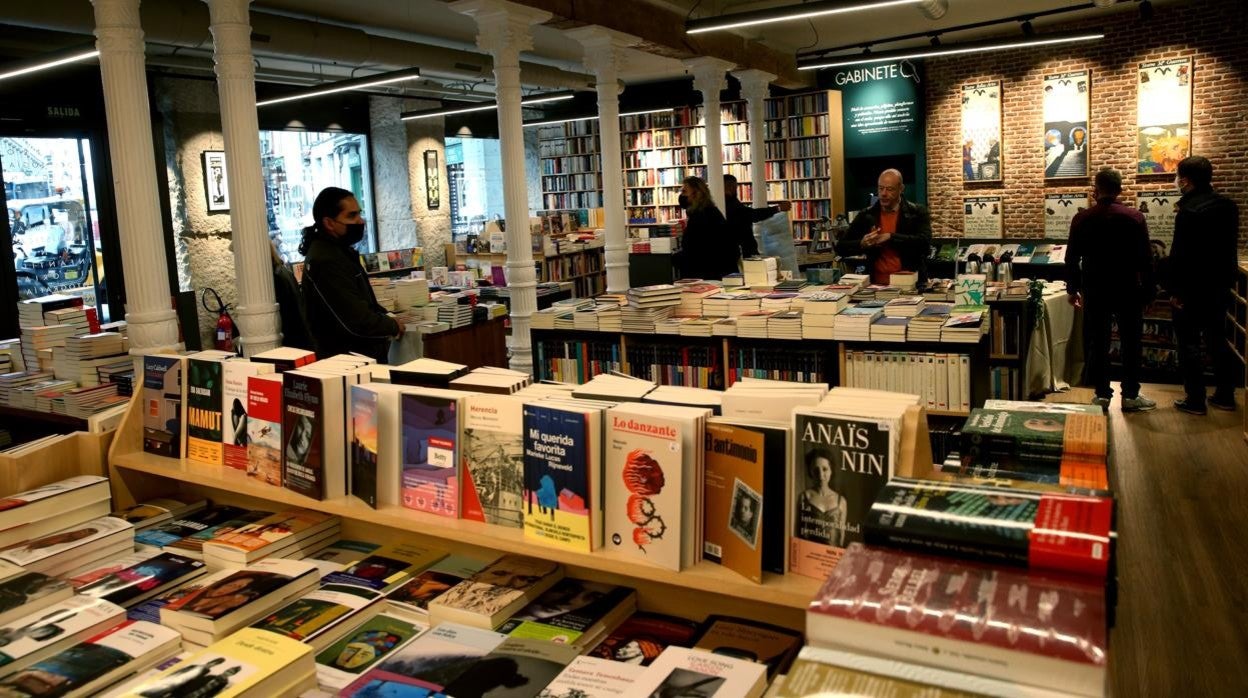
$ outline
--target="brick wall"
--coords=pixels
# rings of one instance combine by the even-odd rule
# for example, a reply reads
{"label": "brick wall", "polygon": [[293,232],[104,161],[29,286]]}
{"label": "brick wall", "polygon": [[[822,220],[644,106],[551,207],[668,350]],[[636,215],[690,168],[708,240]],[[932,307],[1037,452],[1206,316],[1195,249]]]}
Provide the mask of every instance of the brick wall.
{"label": "brick wall", "polygon": [[[1164,189],[1173,181],[1172,175],[1136,175],[1136,67],[1139,62],[1193,56],[1192,154],[1207,156],[1214,164],[1215,187],[1231,198],[1248,214],[1248,10],[1243,0],[1205,0],[1159,6],[1152,20],[1144,23],[1133,10],[1094,21],[1041,31],[1102,27],[1107,36],[1098,42],[993,53],[980,56],[929,60],[926,69],[928,192],[936,237],[960,236],[962,228],[962,201],[963,196],[1002,195],[1007,238],[1039,238],[1043,231],[1043,198],[1046,193],[1077,193],[1091,190],[1089,180],[1044,180],[1042,81],[1045,74],[1084,69],[1092,71],[1089,172],[1110,165],[1124,174],[1124,201],[1135,202],[1135,191]],[[1003,86],[1003,182],[963,184],[960,139],[960,92],[962,84],[1000,79]],[[1243,215],[1240,224],[1248,228],[1248,215]]]}

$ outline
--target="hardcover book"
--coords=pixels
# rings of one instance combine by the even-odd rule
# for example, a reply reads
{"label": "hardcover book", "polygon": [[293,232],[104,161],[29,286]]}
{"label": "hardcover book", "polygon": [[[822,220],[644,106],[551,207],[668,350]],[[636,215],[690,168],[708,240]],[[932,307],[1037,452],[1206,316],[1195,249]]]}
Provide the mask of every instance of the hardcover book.
{"label": "hardcover book", "polygon": [[223,422],[222,407],[223,385],[223,363],[231,355],[225,352],[209,351],[191,355],[188,362],[187,397],[187,419],[186,430],[188,459],[214,465],[223,465]]}
{"label": "hardcover book", "polygon": [[1083,496],[897,478],[881,489],[864,525],[867,544],[901,548],[915,552],[1104,578],[1109,570],[1113,500],[1106,497]]}
{"label": "hardcover book", "polygon": [[578,656],[578,649],[564,645],[533,639],[508,638],[474,665],[471,670],[463,673],[443,689],[446,695],[468,698],[479,696],[483,698],[534,698]]}
{"label": "hardcover book", "polygon": [[461,471],[462,496],[462,518],[514,528],[523,528],[524,512],[524,477],[523,410],[521,401],[507,396],[489,395],[471,395],[465,401],[463,444],[463,467]]}
{"label": "hardcover book", "polygon": [[222,407],[223,419],[222,432],[224,465],[242,471],[248,470],[249,456],[248,452],[249,436],[249,400],[250,380],[252,376],[274,372],[274,367],[270,364],[239,360],[232,360],[222,363]]}
{"label": "hardcover book", "polygon": [[590,434],[590,415],[578,409],[526,404],[523,408],[525,509],[523,522],[525,537],[555,546],[589,553],[601,545],[601,524],[594,525],[599,513],[594,506],[592,470],[597,461],[593,456]]}
{"label": "hardcover book", "polygon": [[580,649],[597,640],[608,625],[615,626],[636,610],[636,592],[630,588],[592,582],[565,577],[502,625],[497,631],[515,638],[528,638],[572,645]]}
{"label": "hardcover book", "polygon": [[502,634],[445,622],[413,640],[348,686],[341,696],[373,695],[420,696],[416,689],[425,689],[432,692],[441,690],[471,668],[479,659],[493,650],[507,638]]}
{"label": "hardcover book", "polygon": [[460,399],[417,393],[401,395],[402,445],[402,502],[405,507],[453,518],[459,517],[459,423]]}
{"label": "hardcover book", "polygon": [[721,564],[757,583],[762,583],[763,571],[784,573],[786,522],[786,470],[789,429],[781,426],[745,424],[724,419],[712,419],[706,428],[705,451],[705,485],[703,558]]}
{"label": "hardcover book", "polygon": [[852,649],[865,654],[1012,681],[1085,696],[1103,696],[1107,661],[1107,622],[1104,584],[1084,584],[1069,578],[1045,577],[973,563],[918,555],[852,544],[808,607],[807,636],[812,645]]}
{"label": "hardcover book", "polygon": [[283,408],[283,380],[280,373],[257,374],[248,378],[248,404],[247,475],[267,484],[282,486]]}
{"label": "hardcover book", "polygon": [[879,491],[892,476],[900,424],[898,420],[846,417],[800,408],[794,411],[794,455],[791,461],[792,495],[789,565],[792,572],[817,579],[825,579],[846,546],[862,540],[862,525]]}
{"label": "hardcover book", "polygon": [[669,646],[690,646],[698,630],[698,624],[685,619],[655,613],[637,612],[628,618],[605,639],[590,651],[588,655],[616,662],[646,666],[652,662]]}
{"label": "hardcover book", "polygon": [[144,452],[175,458],[182,458],[183,452],[181,437],[183,421],[184,376],[186,357],[178,355],[157,355],[143,356],[143,408]]}
{"label": "hardcover book", "polygon": [[410,620],[395,614],[384,612],[358,625],[316,656],[318,682],[322,687],[335,691],[341,690],[357,678],[428,629],[427,625]]}

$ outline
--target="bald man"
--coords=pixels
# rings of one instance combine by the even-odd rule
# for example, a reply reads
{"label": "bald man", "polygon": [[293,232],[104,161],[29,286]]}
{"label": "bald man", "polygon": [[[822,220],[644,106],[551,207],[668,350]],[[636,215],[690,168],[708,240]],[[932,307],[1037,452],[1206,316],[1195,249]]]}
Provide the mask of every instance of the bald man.
{"label": "bald man", "polygon": [[872,283],[888,285],[891,274],[903,271],[917,272],[920,283],[926,279],[926,261],[932,236],[929,213],[926,208],[903,199],[905,189],[901,172],[890,168],[879,175],[876,203],[857,214],[845,235],[836,245],[837,252],[843,256],[866,255]]}

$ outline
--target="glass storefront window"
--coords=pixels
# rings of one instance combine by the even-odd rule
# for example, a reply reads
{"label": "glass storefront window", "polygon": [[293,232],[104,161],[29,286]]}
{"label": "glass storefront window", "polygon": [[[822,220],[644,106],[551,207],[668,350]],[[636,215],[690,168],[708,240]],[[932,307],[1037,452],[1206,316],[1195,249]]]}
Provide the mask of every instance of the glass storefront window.
{"label": "glass storefront window", "polygon": [[302,236],[302,229],[312,223],[312,207],[316,196],[324,187],[335,186],[352,191],[359,201],[367,223],[364,239],[356,248],[362,253],[376,251],[376,229],[371,210],[373,195],[367,136],[360,134],[290,131],[260,131],[261,154],[270,237],[277,241],[279,251],[287,262],[302,261],[298,249]]}
{"label": "glass storefront window", "polygon": [[486,221],[505,218],[500,142],[496,139],[451,137],[446,139],[446,164],[450,194],[453,240],[460,240],[471,234],[481,232]]}

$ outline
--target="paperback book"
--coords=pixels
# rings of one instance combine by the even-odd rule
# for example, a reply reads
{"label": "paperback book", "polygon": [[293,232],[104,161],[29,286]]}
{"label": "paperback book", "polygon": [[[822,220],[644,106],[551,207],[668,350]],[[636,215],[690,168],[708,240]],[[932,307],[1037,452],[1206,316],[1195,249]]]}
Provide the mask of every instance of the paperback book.
{"label": "paperback book", "polygon": [[427,630],[428,626],[391,612],[384,612],[356,626],[316,656],[318,683],[328,690],[337,691],[343,689],[362,674],[382,661]]}
{"label": "paperback book", "polygon": [[247,411],[247,475],[263,483],[276,486],[282,486],[282,468],[283,380],[280,372],[248,376]]}
{"label": "paperback book", "polygon": [[74,596],[15,620],[0,629],[0,676],[6,676],[116,625],[125,619],[125,611],[120,607],[107,601],[83,596]]}
{"label": "paperback book", "polygon": [[0,624],[9,624],[15,619],[27,614],[33,613],[72,596],[73,588],[68,582],[45,574],[34,572],[23,572],[0,581]]}
{"label": "paperback book", "polygon": [[223,420],[222,407],[223,385],[223,364],[231,354],[214,351],[206,351],[191,355],[188,361],[187,399],[187,457],[192,460],[214,465],[223,465]]}
{"label": "paperback book", "polygon": [[607,412],[604,502],[607,547],[672,570],[679,570],[683,566],[682,527],[692,524],[685,519],[685,498],[683,474],[688,465],[679,422],[675,419],[631,413],[620,413],[617,407]]}
{"label": "paperback book", "polygon": [[434,623],[449,621],[482,628],[493,629],[555,584],[563,575],[563,568],[554,562],[515,555],[505,555],[456,585],[429,604],[429,613]]}
{"label": "paperback book", "polygon": [[249,423],[250,377],[273,372],[275,367],[271,364],[240,360],[231,360],[222,363],[222,419],[223,458],[225,466],[242,471],[247,471],[249,462]]}
{"label": "paperback book", "polygon": [[248,525],[272,516],[273,512],[257,510],[240,512],[234,517],[182,538],[168,545],[169,549],[196,559],[203,559],[203,545],[219,536],[224,536]]}
{"label": "paperback book", "polygon": [[135,543],[161,548],[172,545],[187,537],[210,529],[246,514],[246,511],[238,507],[226,505],[213,505],[192,513],[187,516],[157,527],[138,532],[135,537]]}
{"label": "paperback book", "polygon": [[565,577],[502,625],[497,631],[515,638],[527,638],[571,645],[581,649],[586,649],[596,643],[607,630],[616,626],[636,610],[636,592],[630,588],[592,582]]}
{"label": "paperback book", "polygon": [[409,613],[419,616],[427,614],[429,603],[463,581],[472,577],[487,565],[487,561],[455,555],[451,555],[444,558],[387,594],[388,602]]}
{"label": "paperback book", "polygon": [[195,578],[205,573],[206,569],[203,562],[183,556],[166,552],[111,573],[87,585],[77,588],[77,593],[84,596],[102,599],[126,608],[133,606],[162,591]]}
{"label": "paperback book", "polygon": [[590,651],[587,655],[621,663],[648,666],[669,646],[689,646],[698,632],[698,625],[686,619],[654,613],[638,612],[632,615]]}
{"label": "paperback book", "polygon": [[176,653],[179,648],[179,637],[176,630],[141,621],[125,623],[63,650],[56,654],[0,680],[0,695],[21,696],[65,696],[71,698],[90,695],[130,674],[142,671]]}
{"label": "paperback book", "polygon": [[483,394],[469,396],[465,401],[463,444],[463,467],[461,471],[463,518],[513,528],[523,528],[524,514],[524,466],[523,411],[521,401],[513,397]]}
{"label": "paperback book", "polygon": [[693,645],[693,649],[700,649],[714,654],[735,657],[744,657],[767,666],[768,678],[786,672],[802,646],[803,638],[801,633],[786,628],[739,618],[720,616],[710,616],[703,622],[701,630]]}
{"label": "paperback book", "polygon": [[508,638],[443,689],[445,695],[468,698],[534,698],[580,654],[577,649],[566,645],[531,639]]}
{"label": "paperback book", "polygon": [[284,440],[281,482],[284,487],[299,494],[321,500],[345,495],[345,468],[343,378],[338,375],[325,375],[302,370],[283,372],[283,411],[282,436]]}
{"label": "paperback book", "polygon": [[714,654],[700,650],[672,646],[666,649],[622,696],[626,698],[651,698],[655,696],[682,695],[697,695],[703,698],[757,698],[763,695],[766,685],[766,667],[745,658]]}
{"label": "paperback book", "polygon": [[458,485],[459,473],[459,417],[460,399],[433,395],[404,393],[401,398],[402,428],[402,502],[405,507],[452,518],[458,518],[460,509]]}
{"label": "paperback book", "polygon": [[133,549],[134,535],[132,525],[120,519],[105,516],[73,526],[61,531],[28,541],[0,552],[0,561],[25,568],[29,571],[53,575],[61,575],[100,559]]}
{"label": "paperback book", "polygon": [[322,579],[325,584],[347,584],[385,592],[389,592],[425,570],[446,556],[442,551],[410,543],[401,543],[379,549],[340,571],[331,573]]}
{"label": "paperback book", "polygon": [[184,373],[186,365],[186,357],[178,355],[158,355],[143,356],[143,410],[144,452],[180,459],[183,454],[181,437],[183,421]]}
{"label": "paperback book", "polygon": [[597,461],[592,455],[590,415],[579,409],[527,404],[523,407],[525,508],[523,522],[525,537],[559,547],[585,552],[589,552],[601,546],[601,524],[594,525],[600,513],[594,506],[592,470]]}
{"label": "paperback book", "polygon": [[645,671],[641,665],[627,664],[590,656],[581,656],[576,658],[549,684],[538,694],[540,698],[614,698],[623,694],[638,678]]}
{"label": "paperback book", "polygon": [[345,628],[339,628],[338,634],[332,631],[350,617],[368,617],[367,609],[371,608],[374,614],[379,608],[376,604],[383,595],[375,590],[348,584],[325,584],[313,592],[293,601],[256,622],[251,627],[279,634],[318,647],[325,647],[337,637],[333,637],[328,641],[317,642],[327,635],[340,635]]}
{"label": "paperback book", "polygon": [[382,661],[349,685],[340,695],[347,696],[423,695],[419,690],[440,691],[473,666],[477,661],[500,645],[507,638],[502,634],[452,623],[444,623],[434,627]]}
{"label": "paperback book", "polygon": [[785,556],[786,473],[784,467],[773,467],[787,462],[789,429],[778,425],[751,425],[720,418],[711,420],[707,425],[704,449],[706,459],[703,558],[723,565],[757,583],[762,583],[763,571],[783,573]]}

